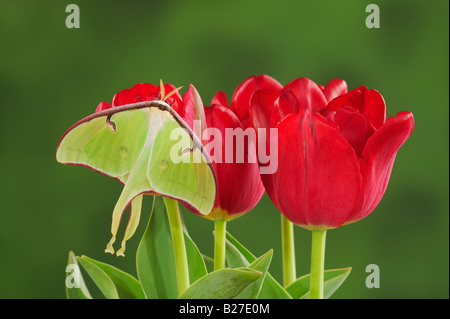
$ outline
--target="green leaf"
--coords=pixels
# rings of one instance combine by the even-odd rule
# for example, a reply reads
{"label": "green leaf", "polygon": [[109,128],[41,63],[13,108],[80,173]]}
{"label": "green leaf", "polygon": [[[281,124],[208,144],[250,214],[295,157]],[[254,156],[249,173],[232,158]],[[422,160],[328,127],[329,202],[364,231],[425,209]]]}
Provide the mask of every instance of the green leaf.
{"label": "green leaf", "polygon": [[[139,245],[137,255],[137,270],[138,276],[147,298],[152,299],[172,299],[177,298],[178,294],[177,289],[175,259],[169,221],[165,204],[162,196],[155,196],[151,216],[145,233]],[[194,282],[207,274],[207,269],[203,257],[198,248],[184,226],[184,236],[189,272],[190,283]]]}
{"label": "green leaf", "polygon": [[249,268],[258,271],[262,272],[262,276],[258,279],[249,285],[240,293],[233,298],[240,299],[257,299],[261,290],[265,278],[272,259],[273,253],[272,249],[265,254],[256,260],[247,267]]}
{"label": "green leaf", "polygon": [[[350,273],[352,268],[346,268],[327,270],[324,271],[324,299],[328,299],[340,286],[346,279]],[[293,298],[298,299],[309,299],[310,297],[309,293],[310,287],[310,275],[308,274],[299,278],[294,282],[286,288]]]}
{"label": "green leaf", "polygon": [[[226,259],[228,267],[232,268],[247,267],[250,263],[249,259],[250,260],[252,261],[257,260],[252,258],[248,259],[243,255],[239,249],[230,242],[227,237],[226,244]],[[228,237],[228,232],[227,235]]]}
{"label": "green leaf", "polygon": [[86,259],[80,257],[76,257],[78,261],[86,271],[91,278],[99,289],[107,299],[119,299],[119,295],[113,281],[111,279],[102,269],[93,263]]}
{"label": "green leaf", "polygon": [[117,290],[120,299],[144,299],[145,297],[144,293],[140,284],[138,280],[131,275],[115,267],[110,265],[93,259],[86,256],[82,256],[81,259],[91,263],[95,265],[101,269],[113,282]]}
{"label": "green leaf", "polygon": [[230,299],[236,296],[250,284],[259,279],[262,275],[262,273],[248,268],[230,269],[224,268],[226,269],[221,269],[208,274],[195,282],[178,298],[183,299]]}
{"label": "green leaf", "polygon": [[228,232],[226,233],[227,247],[227,256],[229,251],[234,257],[234,255],[238,257],[235,261],[241,260],[243,264],[248,264],[256,260],[256,257],[246,248],[239,242]]}
{"label": "green leaf", "polygon": [[[227,243],[227,262],[230,267],[247,267],[248,265],[256,260],[256,257],[246,248],[229,233],[227,231],[226,237]],[[293,299],[288,293],[274,278],[269,272],[266,275],[261,289],[258,298],[263,299]]]}
{"label": "green leaf", "polygon": [[214,270],[214,259],[211,257],[204,254],[202,254],[203,260],[204,260],[207,271],[207,273],[215,271]]}
{"label": "green leaf", "polygon": [[81,273],[75,254],[70,250],[68,258],[68,264],[66,268],[66,274],[65,287],[66,295],[67,299],[92,299],[92,298],[87,288]]}
{"label": "green leaf", "polygon": [[292,298],[282,285],[278,283],[278,281],[269,273],[267,273],[267,274],[262,287],[258,298],[261,299],[292,299]]}
{"label": "green leaf", "polygon": [[204,259],[197,246],[193,241],[188,234],[186,228],[184,231],[185,235],[184,237],[185,241],[186,251],[188,261],[189,273],[189,278],[191,284],[207,274],[207,270]]}
{"label": "green leaf", "polygon": [[145,233],[142,238],[138,248],[136,260],[138,277],[144,291],[146,297],[150,299],[175,299],[178,295],[177,290],[176,271],[170,227],[163,198],[159,196],[154,197],[152,212]]}

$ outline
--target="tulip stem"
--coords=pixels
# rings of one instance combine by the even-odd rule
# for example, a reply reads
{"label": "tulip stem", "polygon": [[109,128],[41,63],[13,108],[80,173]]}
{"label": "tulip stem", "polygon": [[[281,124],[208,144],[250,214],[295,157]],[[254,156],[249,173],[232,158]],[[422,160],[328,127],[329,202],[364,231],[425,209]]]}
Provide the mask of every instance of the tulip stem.
{"label": "tulip stem", "polygon": [[310,299],[323,299],[323,292],[324,272],[325,250],[326,234],[326,230],[312,230],[312,240],[311,259],[310,282]]}
{"label": "tulip stem", "polygon": [[224,268],[225,268],[226,248],[226,220],[216,219],[215,222],[215,236],[214,259],[214,270],[218,270]]}
{"label": "tulip stem", "polygon": [[189,277],[189,272],[187,258],[186,248],[184,238],[184,232],[180,214],[179,205],[177,201],[171,198],[163,197],[165,203],[169,221],[174,251],[175,262],[177,282],[177,287],[178,295],[180,295],[188,288],[190,284]]}
{"label": "tulip stem", "polygon": [[284,287],[288,286],[296,280],[296,263],[295,258],[294,235],[294,225],[281,213],[281,226],[282,248],[282,254],[283,276],[283,281]]}

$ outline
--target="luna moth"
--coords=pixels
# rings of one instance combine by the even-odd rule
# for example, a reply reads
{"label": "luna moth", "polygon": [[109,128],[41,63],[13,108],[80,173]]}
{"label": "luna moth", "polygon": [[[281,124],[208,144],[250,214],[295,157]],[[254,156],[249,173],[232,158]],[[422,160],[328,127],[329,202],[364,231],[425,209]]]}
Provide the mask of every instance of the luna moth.
{"label": "luna moth", "polygon": [[[216,194],[216,180],[211,160],[196,135],[179,115],[164,101],[154,100],[113,107],[88,116],[71,126],[63,135],[58,144],[56,158],[60,163],[85,166],[101,173],[119,180],[125,186],[114,208],[111,229],[112,237],[105,251],[114,254],[113,248],[122,215],[127,206],[131,204],[131,214],[120,249],[117,251],[117,255],[124,255],[126,241],[134,234],[139,222],[143,194],[147,193],[165,196],[179,200],[203,214],[208,214],[212,209]],[[174,147],[179,147],[178,155],[201,159],[194,161],[173,161],[170,154]],[[171,137],[171,132],[176,129],[181,133],[181,140],[189,141],[189,145],[185,145],[181,148],[178,141]]]}

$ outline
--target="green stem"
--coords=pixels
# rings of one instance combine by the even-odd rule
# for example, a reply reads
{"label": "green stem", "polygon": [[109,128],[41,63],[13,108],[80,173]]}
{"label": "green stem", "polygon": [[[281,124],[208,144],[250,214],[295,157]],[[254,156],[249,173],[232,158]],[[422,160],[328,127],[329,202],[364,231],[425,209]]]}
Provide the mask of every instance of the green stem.
{"label": "green stem", "polygon": [[325,250],[326,234],[326,230],[312,230],[312,240],[311,259],[310,282],[310,299],[323,299],[323,290],[324,272]]}
{"label": "green stem", "polygon": [[214,270],[218,270],[224,268],[225,268],[226,245],[226,220],[216,219],[215,222],[215,236],[214,259]]}
{"label": "green stem", "polygon": [[284,287],[288,286],[296,280],[296,263],[295,258],[294,235],[294,225],[281,213],[281,227],[282,249],[282,254],[283,276],[283,281]]}
{"label": "green stem", "polygon": [[170,198],[164,197],[164,201],[166,206],[170,227],[173,244],[174,251],[177,282],[178,295],[180,295],[188,288],[190,284],[189,279],[189,272],[187,259],[186,248],[184,238],[184,234],[178,202],[175,200]]}

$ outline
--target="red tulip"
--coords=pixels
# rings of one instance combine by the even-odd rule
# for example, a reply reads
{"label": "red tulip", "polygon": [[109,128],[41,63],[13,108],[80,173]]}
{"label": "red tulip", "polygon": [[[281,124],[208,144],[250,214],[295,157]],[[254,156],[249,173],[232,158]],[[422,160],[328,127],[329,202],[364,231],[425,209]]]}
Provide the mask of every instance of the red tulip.
{"label": "red tulip", "polygon": [[[201,101],[194,101],[198,94],[192,85],[183,96],[183,103],[181,108],[175,109],[186,121],[202,138],[202,142],[210,154],[216,175],[217,189],[217,195],[213,209],[210,214],[203,217],[213,220],[221,219],[227,221],[234,219],[248,212],[258,203],[264,192],[264,188],[259,173],[259,166],[256,160],[256,148],[253,140],[247,140],[244,149],[237,149],[238,145],[234,140],[227,139],[227,130],[237,130],[236,132],[242,132],[244,128],[237,116],[227,107],[228,103],[225,93],[218,91],[214,97],[210,107],[202,107]],[[195,128],[194,120],[202,121],[201,130]],[[234,154],[231,162],[227,160],[227,154],[230,150]],[[245,160],[241,162],[236,161],[239,151]],[[256,161],[249,161],[252,157]]]}
{"label": "red tulip", "polygon": [[171,84],[167,84],[155,85],[147,83],[139,83],[128,89],[124,89],[115,94],[111,104],[107,102],[103,101],[98,105],[95,112],[99,112],[106,109],[117,106],[152,100],[155,99],[165,100],[170,105],[175,108],[182,104],[182,98],[176,87]]}
{"label": "red tulip", "polygon": [[[250,100],[252,97],[253,92],[257,91],[268,92],[272,92],[279,93],[283,87],[278,81],[271,77],[267,75],[260,75],[258,76],[252,76],[247,79],[238,86],[235,91],[232,97],[230,108],[238,117],[244,127],[254,126],[252,122],[252,116],[250,106]],[[266,109],[262,109],[263,112]]]}
{"label": "red tulip", "polygon": [[[226,264],[226,227],[227,221],[234,219],[250,211],[258,202],[264,193],[264,189],[259,172],[259,165],[256,159],[256,148],[252,137],[245,137],[244,127],[238,118],[228,106],[228,102],[225,93],[220,91],[215,94],[210,107],[204,107],[200,97],[194,87],[192,85],[183,97],[183,103],[181,108],[175,109],[179,115],[183,117],[187,123],[200,138],[205,148],[211,157],[216,177],[217,192],[213,209],[205,217],[214,221],[215,228],[214,245],[214,269],[218,270],[224,268]],[[189,206],[185,206],[195,213]]]}
{"label": "red tulip", "polygon": [[268,195],[281,212],[293,223],[308,229],[328,229],[355,222],[367,216],[375,209],[385,192],[397,152],[413,131],[414,121],[412,112],[400,112],[396,116],[386,120],[386,109],[384,99],[377,91],[361,87],[347,92],[347,86],[344,81],[335,79],[323,88],[307,78],[300,78],[292,81],[282,89],[261,89],[245,93],[251,97],[248,107],[250,116],[249,123],[255,127],[278,128],[278,170],[272,175],[261,175]]}

